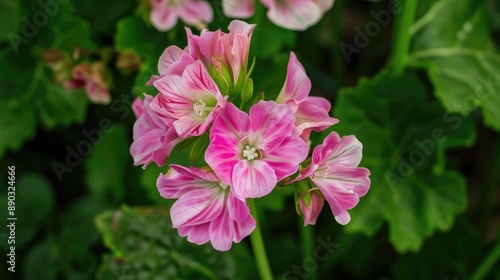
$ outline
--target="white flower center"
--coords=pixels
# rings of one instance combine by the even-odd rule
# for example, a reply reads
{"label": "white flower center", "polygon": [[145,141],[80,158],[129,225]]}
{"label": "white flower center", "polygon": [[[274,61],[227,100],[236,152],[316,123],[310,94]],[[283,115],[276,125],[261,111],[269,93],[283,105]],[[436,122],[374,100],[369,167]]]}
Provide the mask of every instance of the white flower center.
{"label": "white flower center", "polygon": [[220,182],[219,184],[220,188],[221,186],[223,190],[224,189],[225,190],[228,186],[228,185],[222,182]]}
{"label": "white flower center", "polygon": [[258,157],[258,154],[255,148],[247,145],[245,148],[245,150],[243,152],[243,157],[244,157],[249,160],[252,160]]}
{"label": "white flower center", "polygon": [[206,103],[201,100],[203,99],[201,99],[193,105],[193,110],[197,115],[202,116],[204,115],[206,107]]}

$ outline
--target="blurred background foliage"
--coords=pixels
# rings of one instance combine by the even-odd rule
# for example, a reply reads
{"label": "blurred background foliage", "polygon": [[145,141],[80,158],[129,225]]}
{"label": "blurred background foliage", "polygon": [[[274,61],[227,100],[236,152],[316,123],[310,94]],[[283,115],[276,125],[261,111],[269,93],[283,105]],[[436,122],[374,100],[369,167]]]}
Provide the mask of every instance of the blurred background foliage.
{"label": "blurred background foliage", "polygon": [[[258,23],[252,39],[251,57],[257,57],[253,77],[256,90],[264,89],[266,98],[274,99],[284,82],[289,51],[296,52],[313,82],[313,95],[327,97],[334,105],[332,114],[341,121],[332,128],[342,135],[355,134],[365,147],[362,165],[371,169],[371,190],[352,211],[352,222],[344,227],[337,225],[326,207],[314,228],[302,228],[294,209],[293,192],[276,192],[258,201],[265,242],[273,271],[278,278],[302,262],[319,244],[316,237],[332,241],[338,245],[306,279],[483,279],[500,279],[500,137],[500,2],[492,0],[419,0],[409,35],[398,31],[404,24],[406,13],[391,15],[386,25],[366,36],[366,29],[392,1],[338,1],[321,22],[304,32],[285,31],[269,22],[261,5],[249,22]],[[4,183],[8,164],[16,166],[17,266],[15,275],[7,271],[6,261],[0,263],[0,279],[256,279],[257,275],[248,240],[234,246],[229,253],[216,252],[210,247],[190,244],[171,227],[168,210],[173,201],[165,201],[158,195],[155,184],[158,174],[167,170],[150,165],[146,170],[133,166],[129,152],[134,118],[129,105],[136,96],[156,91],[144,85],[156,71],[159,54],[169,45],[186,46],[184,26],[180,24],[168,33],[159,33],[149,24],[147,2],[134,0],[112,1],[58,0],[58,11],[47,15],[45,24],[35,24],[37,13],[44,12],[38,1],[0,0],[0,156]],[[102,61],[108,71],[112,100],[109,106],[90,103],[83,90],[66,90],[54,80],[54,74],[41,57],[45,50],[56,49],[71,55],[76,48],[83,50],[89,59]],[[225,30],[230,20],[223,15],[220,0],[214,0],[214,20],[208,28]],[[408,54],[403,61],[394,61],[394,49],[403,35],[410,39]],[[188,148],[171,156],[170,161],[190,165]],[[2,253],[7,251],[6,228],[0,231]],[[356,47],[357,51],[346,55],[341,43]],[[0,201],[6,206],[7,190],[6,186],[0,190]],[[359,32],[364,32],[368,43],[359,46]],[[322,141],[324,134],[311,137],[315,145]],[[415,150],[426,155],[417,160]],[[396,71],[401,62],[406,71]],[[411,2],[395,1],[403,7]],[[103,130],[103,121],[112,125]],[[2,206],[2,217],[6,216],[6,207]]]}

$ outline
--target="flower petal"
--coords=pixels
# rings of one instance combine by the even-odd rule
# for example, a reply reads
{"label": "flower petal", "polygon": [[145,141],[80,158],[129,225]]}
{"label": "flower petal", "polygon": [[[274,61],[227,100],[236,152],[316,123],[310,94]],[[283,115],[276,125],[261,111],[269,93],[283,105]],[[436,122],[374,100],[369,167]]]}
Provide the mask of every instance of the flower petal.
{"label": "flower petal", "polygon": [[270,0],[261,0],[262,3],[269,8],[267,15],[270,20],[277,25],[287,29],[296,30],[304,30],[318,22],[322,15],[322,12],[318,4],[310,0],[284,0],[280,1]]}
{"label": "flower petal", "polygon": [[307,129],[310,128],[315,131],[320,132],[337,123],[338,123],[338,119],[330,117],[328,111],[324,107],[324,101],[329,102],[325,99],[321,98],[317,98],[313,99],[308,98],[304,101],[298,105],[297,111],[295,113],[297,134],[300,135]]}
{"label": "flower petal", "polygon": [[241,242],[242,239],[250,235],[256,227],[256,222],[254,218],[249,214],[246,218],[240,221],[234,221],[233,224],[233,241],[237,243]]}
{"label": "flower petal", "polygon": [[238,140],[230,135],[226,134],[218,133],[214,135],[211,132],[211,140],[209,145],[205,153],[205,160],[219,178],[226,184],[231,185],[232,183],[232,179],[234,166],[238,163],[241,158],[241,153]]}
{"label": "flower petal", "polygon": [[160,57],[159,59],[158,66],[158,70],[161,76],[165,75],[165,73],[174,63],[178,62],[183,54],[187,54],[185,51],[176,46],[172,45],[172,46],[167,47]]}
{"label": "flower petal", "polygon": [[205,188],[203,189],[195,189],[188,192],[181,196],[173,205],[170,212],[174,228],[196,225],[215,220],[222,213],[224,206],[224,194],[222,188]]}
{"label": "flower petal", "polygon": [[186,23],[192,25],[196,25],[200,23],[208,23],[212,22],[213,17],[213,13],[212,8],[207,2],[203,1],[186,1],[184,5],[179,8],[179,17]]}
{"label": "flower petal", "polygon": [[255,7],[254,8],[255,2],[255,0],[222,0],[222,5],[224,14],[229,17],[236,18],[247,18],[251,17],[254,13]]}
{"label": "flower petal", "polygon": [[152,157],[155,162],[159,167],[165,165],[172,151],[178,143],[182,142],[183,139],[178,136],[177,133],[173,127],[170,127],[167,131],[161,138],[161,144],[156,147],[152,153]]}
{"label": "flower petal", "polygon": [[299,168],[299,164],[305,160],[308,154],[309,150],[308,144],[304,142],[301,138],[295,135],[293,135],[284,139],[283,140],[280,145],[276,146],[274,149],[266,151],[264,160],[275,172],[278,181],[280,181],[286,177],[291,175],[295,173]]}
{"label": "flower petal", "polygon": [[183,237],[186,236],[188,241],[195,244],[200,245],[204,244],[209,241],[210,237],[209,232],[210,223],[209,222],[201,224],[192,226],[179,227],[178,230],[179,235]]}
{"label": "flower petal", "polygon": [[261,101],[250,108],[250,117],[249,144],[253,146],[258,146],[259,149],[270,150],[279,145],[284,137],[290,136],[293,132],[295,118],[290,108],[286,105],[277,104],[273,101]]}
{"label": "flower petal", "polygon": [[229,135],[238,141],[245,137],[247,132],[249,128],[250,122],[249,116],[244,112],[238,109],[235,105],[231,103],[227,103],[225,108],[221,109],[218,116],[214,122],[210,132],[210,140],[217,134]]}
{"label": "flower petal", "polygon": [[287,75],[284,86],[281,91],[276,100],[277,103],[289,105],[294,113],[297,109],[297,106],[302,102],[306,100],[312,87],[311,82],[306,73],[304,68],[298,60],[295,54],[291,51],[287,71]]}
{"label": "flower petal", "polygon": [[223,251],[227,251],[231,248],[233,240],[233,222],[229,214],[226,210],[221,215],[213,220],[210,224],[209,232],[210,236],[210,240],[212,245],[216,250]]}
{"label": "flower petal", "polygon": [[326,164],[330,165],[337,164],[343,165],[349,167],[355,167],[359,165],[362,157],[362,144],[353,136],[345,136],[341,138],[336,132],[331,132],[325,139],[323,143],[314,149],[312,159],[313,164]]}
{"label": "flower petal", "polygon": [[153,7],[151,11],[150,19],[152,24],[157,30],[162,31],[167,31],[171,29],[176,25],[178,16],[175,9],[167,6],[162,5],[158,5]]}
{"label": "flower petal", "polygon": [[302,213],[304,222],[304,226],[311,225],[315,225],[317,219],[323,207],[324,203],[324,199],[321,195],[316,192],[318,191],[312,191],[310,194],[311,198],[310,203],[308,206],[303,199],[299,199],[301,212]]}
{"label": "flower petal", "polygon": [[262,197],[270,193],[276,185],[277,181],[276,175],[274,171],[266,162],[259,160],[255,160],[251,161],[241,160],[234,167],[232,179],[233,179],[232,189],[237,197],[241,199],[250,198],[257,198]]}
{"label": "flower petal", "polygon": [[230,193],[227,200],[227,209],[233,221],[241,221],[245,219],[250,213],[249,209],[245,202],[236,197],[234,194]]}

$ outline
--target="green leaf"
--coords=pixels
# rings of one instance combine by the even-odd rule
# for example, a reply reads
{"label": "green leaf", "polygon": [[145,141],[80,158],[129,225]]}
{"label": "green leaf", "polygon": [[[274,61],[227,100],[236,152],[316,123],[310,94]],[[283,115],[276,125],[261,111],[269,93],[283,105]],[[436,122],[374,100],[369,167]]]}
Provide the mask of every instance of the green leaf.
{"label": "green leaf", "polygon": [[385,220],[389,225],[389,239],[398,252],[418,251],[425,239],[430,236],[437,230],[447,230],[452,226],[455,216],[466,208],[465,180],[460,174],[445,169],[444,153],[448,148],[468,146],[472,145],[475,138],[473,121],[446,112],[437,101],[428,101],[425,88],[414,73],[396,76],[387,72],[383,72],[372,79],[363,79],[355,89],[345,89],[340,92],[334,115],[342,121],[332,129],[342,135],[353,134],[364,144],[363,159],[361,165],[370,169],[372,182],[369,193],[361,199],[359,205],[351,211],[352,219],[345,229],[351,232],[362,232],[368,235],[372,235],[379,230]]}
{"label": "green leaf", "polygon": [[[86,178],[86,183],[89,188],[91,194],[111,203],[118,203],[123,197],[123,190],[125,183],[125,171],[127,167],[132,165],[129,161],[130,157],[128,152],[129,148],[128,137],[124,125],[115,124],[105,131],[95,131],[93,147],[93,153],[85,160]],[[108,120],[110,124],[112,120]]]}
{"label": "green leaf", "polygon": [[87,113],[87,107],[89,102],[86,93],[82,90],[69,91],[56,84],[49,82],[45,77],[41,77],[44,88],[39,89],[45,91],[38,104],[38,112],[41,120],[45,127],[49,128],[53,128],[57,126],[69,126],[74,123],[82,123],[85,121]]}
{"label": "green leaf", "polygon": [[435,94],[442,102],[448,112],[456,112],[466,116],[476,108],[482,108],[484,121],[487,126],[500,131],[500,65],[500,52],[489,34],[488,19],[485,5],[481,5],[465,0],[441,0],[434,3],[427,12],[412,28],[414,35],[412,51],[409,63],[416,67],[425,67],[429,69],[429,75],[435,89]]}
{"label": "green leaf", "polygon": [[23,279],[29,280],[32,279],[44,279],[48,280],[57,279],[58,267],[58,261],[59,247],[55,240],[49,239],[38,244],[29,251],[23,264],[24,267],[30,269],[24,269]]}
{"label": "green leaf", "polygon": [[14,151],[18,151],[26,141],[34,137],[36,130],[36,122],[34,113],[28,108],[23,108],[20,104],[16,104],[13,102],[6,103],[2,101],[0,104],[0,110],[3,114],[0,114],[0,127],[2,127],[0,134],[0,157],[2,157],[8,149]]}
{"label": "green leaf", "polygon": [[[106,212],[96,217],[95,222],[103,237],[104,244],[113,252],[113,256],[106,256],[98,273],[98,279],[108,279],[124,275],[138,279],[244,279],[248,269],[236,272],[235,268],[236,264],[248,260],[248,255],[238,254],[238,249],[234,248],[239,256],[237,263],[230,252],[217,252],[208,244],[202,246],[189,243],[183,238],[178,235],[177,230],[172,228],[167,210],[162,208],[129,208],[124,206],[121,210]],[[232,247],[241,247],[241,245],[235,245]]]}
{"label": "green leaf", "polygon": [[20,20],[20,1],[14,0],[4,0],[0,2],[0,17],[1,21],[0,28],[0,42],[8,39],[12,33],[20,36],[19,31],[21,21]]}

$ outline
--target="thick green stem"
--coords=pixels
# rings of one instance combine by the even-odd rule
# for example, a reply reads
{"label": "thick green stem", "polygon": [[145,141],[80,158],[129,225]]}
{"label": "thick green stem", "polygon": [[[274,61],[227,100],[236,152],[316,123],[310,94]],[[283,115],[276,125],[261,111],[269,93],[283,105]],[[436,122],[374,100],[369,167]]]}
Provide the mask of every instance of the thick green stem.
{"label": "thick green stem", "polygon": [[477,280],[484,279],[495,264],[499,261],[500,257],[500,240],[490,253],[481,263],[477,269],[474,272],[470,278],[472,280]]}
{"label": "thick green stem", "polygon": [[254,218],[256,222],[256,227],[250,236],[251,241],[258,270],[260,275],[260,279],[265,280],[272,280],[273,278],[263,241],[259,223],[257,210],[255,206],[255,203],[253,199],[247,199],[247,203],[250,209],[251,214]]}
{"label": "thick green stem", "polygon": [[410,29],[414,21],[418,0],[407,0],[401,6],[403,10],[399,15],[394,25],[394,41],[392,58],[391,63],[396,73],[402,73],[406,66],[409,53],[411,38],[411,34]]}

